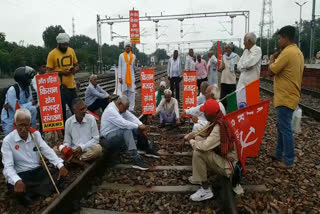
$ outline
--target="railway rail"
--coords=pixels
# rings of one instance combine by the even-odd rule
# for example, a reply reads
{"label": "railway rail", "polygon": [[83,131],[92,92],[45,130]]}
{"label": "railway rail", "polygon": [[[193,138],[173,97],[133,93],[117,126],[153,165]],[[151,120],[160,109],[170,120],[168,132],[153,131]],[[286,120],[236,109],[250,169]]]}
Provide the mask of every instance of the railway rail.
{"label": "railway rail", "polygon": [[[187,147],[185,152],[179,152],[178,146],[184,134],[189,131],[189,126],[186,124],[176,129],[159,129],[157,126],[151,125],[150,130],[149,137],[155,146],[159,151],[161,158],[156,160],[148,158],[143,159],[152,166],[148,171],[144,172],[132,169],[129,161],[124,157],[121,161],[122,164],[109,164],[108,154],[93,163],[66,189],[46,208],[40,213],[70,213],[75,209],[80,209],[80,213],[84,214],[89,213],[149,213],[191,213],[191,211],[205,211],[205,209],[211,209],[223,213],[237,213],[235,201],[231,185],[230,180],[223,177],[215,178],[210,178],[219,181],[214,189],[219,199],[218,202],[214,200],[210,200],[205,203],[197,202],[190,202],[189,195],[198,189],[199,185],[192,185],[188,183],[188,176],[191,176],[192,154],[192,147]],[[158,80],[167,74],[164,70],[155,73],[155,79]],[[109,80],[110,85],[104,82],[105,89],[111,88],[115,81]],[[139,77],[136,80],[137,89],[140,88]],[[178,210],[181,204],[185,204],[184,210]],[[179,204],[179,206],[173,206],[173,202]],[[86,87],[83,83],[80,88]],[[135,197],[129,196],[133,194]]]}
{"label": "railway rail", "polygon": [[[301,100],[299,104],[304,114],[317,120],[320,121],[320,97],[320,93],[316,91],[311,90],[302,88],[301,90],[302,92],[302,96]],[[273,85],[273,81],[269,79],[265,78],[260,78],[261,81],[262,79],[262,83],[260,83],[260,89],[271,95],[274,95],[273,90],[271,86]],[[269,83],[267,84],[263,84],[263,82]],[[313,97],[308,97],[311,96]]]}

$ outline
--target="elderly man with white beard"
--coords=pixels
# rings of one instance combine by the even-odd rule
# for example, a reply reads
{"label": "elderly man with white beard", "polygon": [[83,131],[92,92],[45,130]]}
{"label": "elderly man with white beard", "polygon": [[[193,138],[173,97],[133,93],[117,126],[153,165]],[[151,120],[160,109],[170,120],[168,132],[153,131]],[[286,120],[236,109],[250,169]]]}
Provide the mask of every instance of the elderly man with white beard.
{"label": "elderly man with white beard", "polygon": [[251,82],[260,78],[261,62],[262,52],[260,47],[256,46],[256,36],[254,33],[250,32],[244,36],[244,43],[245,49],[238,63],[237,67],[240,72],[241,72],[237,86],[237,89],[242,87]]}

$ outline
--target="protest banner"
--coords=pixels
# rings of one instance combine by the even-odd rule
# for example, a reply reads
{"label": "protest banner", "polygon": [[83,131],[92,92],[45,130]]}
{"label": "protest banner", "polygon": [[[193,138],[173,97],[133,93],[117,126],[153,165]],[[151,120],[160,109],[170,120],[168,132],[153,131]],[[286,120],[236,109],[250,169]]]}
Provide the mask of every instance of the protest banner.
{"label": "protest banner", "polygon": [[51,74],[36,75],[37,90],[40,108],[41,117],[43,129],[44,132],[54,131],[64,129],[63,117],[60,92],[58,73],[49,73]]}
{"label": "protest banner", "polygon": [[140,42],[140,36],[139,19],[139,11],[134,10],[130,10],[132,11],[129,11],[130,35],[130,39],[131,43],[134,43],[139,44]]}
{"label": "protest banner", "polygon": [[233,112],[228,114],[224,117],[232,131],[235,138],[238,157],[241,163],[244,172],[246,172],[245,165],[245,161],[247,157],[255,157],[257,156],[264,133],[265,128],[267,121],[270,100],[266,100],[257,104],[246,107]]}
{"label": "protest banner", "polygon": [[155,114],[156,112],[156,107],[155,92],[154,73],[154,69],[141,69],[140,73],[141,87],[142,107],[142,112],[144,115],[149,114]]}
{"label": "protest banner", "polygon": [[197,78],[196,71],[183,71],[183,111],[184,111],[192,107],[195,107],[197,104]]}

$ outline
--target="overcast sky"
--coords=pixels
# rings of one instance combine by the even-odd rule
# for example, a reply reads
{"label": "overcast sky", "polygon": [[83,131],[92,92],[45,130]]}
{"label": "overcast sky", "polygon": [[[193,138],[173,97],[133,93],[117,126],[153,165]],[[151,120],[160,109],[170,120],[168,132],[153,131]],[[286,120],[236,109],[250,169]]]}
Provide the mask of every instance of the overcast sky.
{"label": "overcast sky", "polygon": [[[140,17],[146,13],[149,15],[160,15],[161,11],[165,15],[190,13],[244,10],[250,10],[250,30],[259,35],[259,23],[261,18],[262,4],[262,0],[169,0],[87,0],[0,0],[0,32],[4,32],[8,41],[13,41],[18,42],[23,39],[25,44],[43,45],[42,34],[46,27],[52,25],[61,25],[72,36],[72,17],[75,17],[75,28],[76,34],[83,34],[96,39],[96,15],[115,17],[119,15],[127,17],[130,9],[134,8],[140,11]],[[140,22],[140,30],[145,32],[140,41],[147,44],[144,49],[148,53],[153,52],[155,47],[154,42],[161,42],[185,40],[186,41],[207,39],[243,38],[244,32],[244,18],[239,16],[234,19],[234,33],[231,37],[227,31],[231,31],[230,18],[225,17],[219,18],[193,19],[184,21],[184,31],[186,34],[182,40],[180,37],[180,22],[175,20],[159,22],[161,27],[158,31],[163,35],[156,41],[155,36],[154,22]],[[299,20],[299,9],[294,0],[275,0],[273,3],[274,30],[285,25],[292,24]],[[116,44],[124,39],[119,39],[110,40],[110,32],[108,24],[102,25],[102,41],[111,44]],[[129,31],[129,23],[114,24],[114,32],[128,37]],[[312,12],[312,0],[309,0],[307,4],[303,7],[302,19],[310,20]],[[199,49],[207,47],[210,44],[195,44],[190,46],[198,47]],[[316,7],[316,14],[320,14],[320,2]],[[161,47],[167,49],[167,46]],[[170,50],[175,47],[170,47]],[[301,2],[305,1],[295,0]]]}

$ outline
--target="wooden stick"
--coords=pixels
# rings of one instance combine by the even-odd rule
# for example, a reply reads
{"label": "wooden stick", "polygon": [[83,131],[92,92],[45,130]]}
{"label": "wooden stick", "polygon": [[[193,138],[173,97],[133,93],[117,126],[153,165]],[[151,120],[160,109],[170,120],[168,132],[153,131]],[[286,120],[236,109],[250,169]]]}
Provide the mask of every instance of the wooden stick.
{"label": "wooden stick", "polygon": [[57,187],[48,168],[43,157],[39,147],[33,136],[31,132],[30,133],[31,137],[36,147],[42,161],[51,180],[52,183],[55,188],[56,191],[60,196],[60,192]]}

